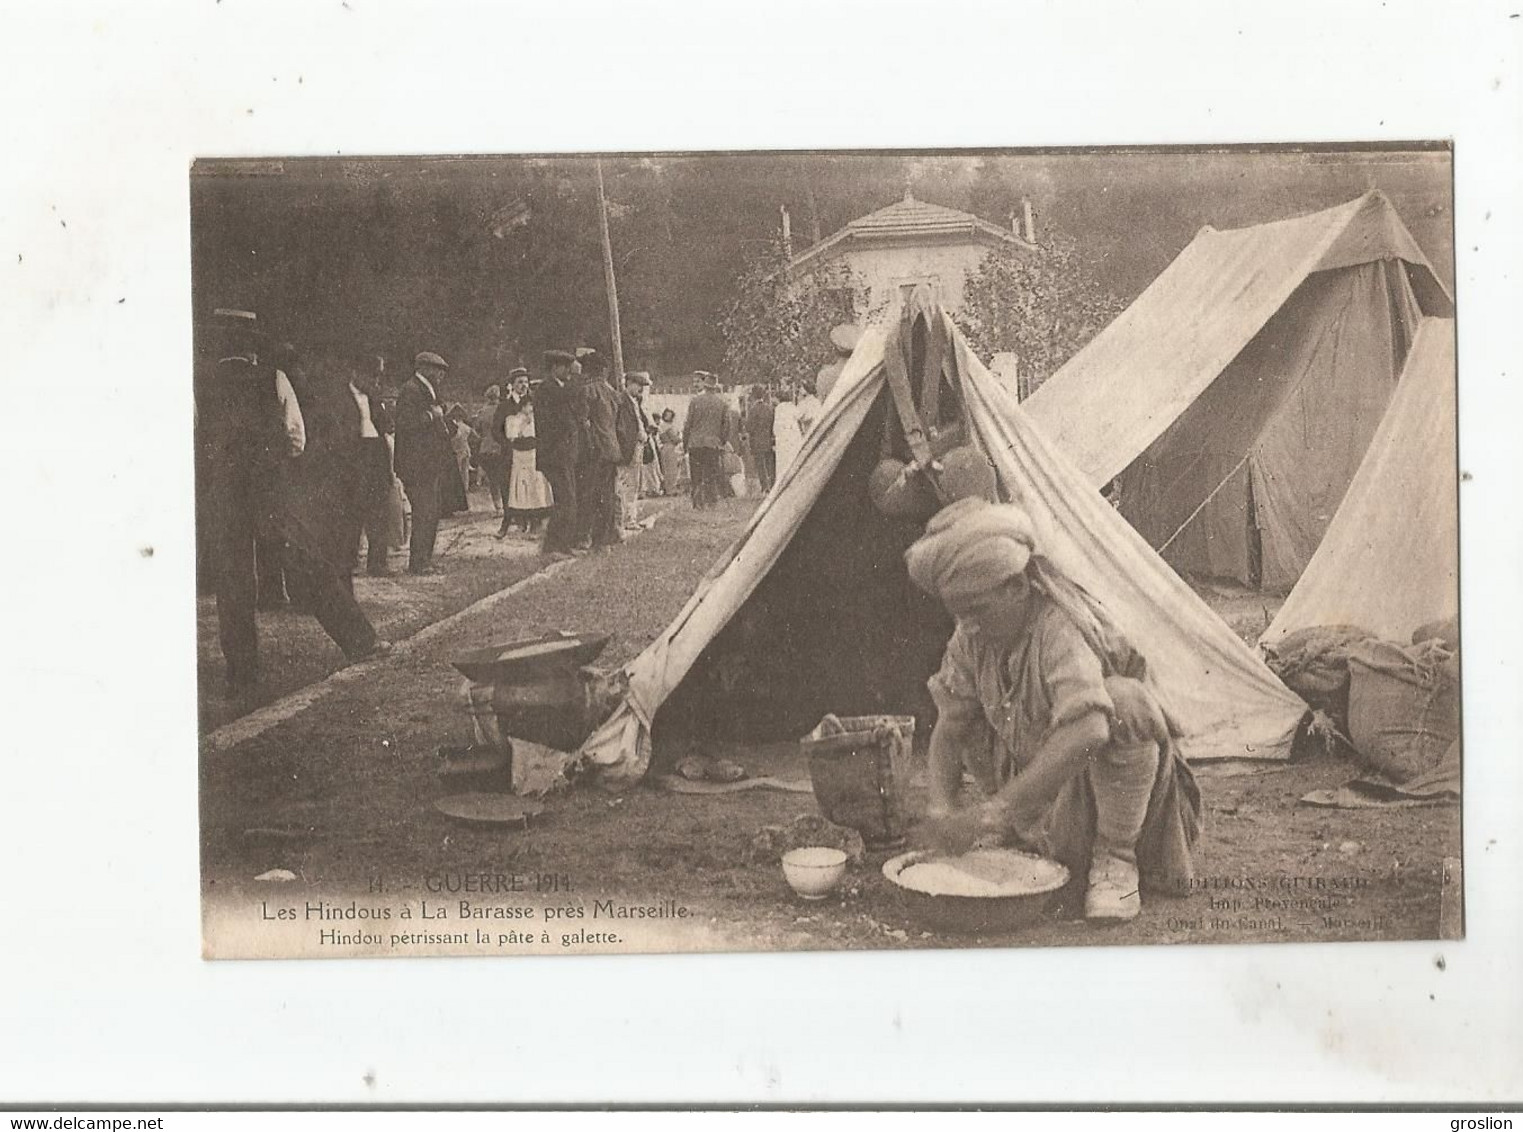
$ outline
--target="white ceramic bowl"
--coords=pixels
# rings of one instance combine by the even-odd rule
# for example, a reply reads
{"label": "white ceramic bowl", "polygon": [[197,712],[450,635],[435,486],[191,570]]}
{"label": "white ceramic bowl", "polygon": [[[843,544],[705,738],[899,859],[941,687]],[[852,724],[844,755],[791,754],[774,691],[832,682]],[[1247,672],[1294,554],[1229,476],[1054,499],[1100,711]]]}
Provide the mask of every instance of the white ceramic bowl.
{"label": "white ceramic bowl", "polygon": [[800,847],[785,853],[781,859],[785,879],[796,894],[807,900],[822,900],[837,887],[846,870],[847,854],[841,850],[827,847]]}

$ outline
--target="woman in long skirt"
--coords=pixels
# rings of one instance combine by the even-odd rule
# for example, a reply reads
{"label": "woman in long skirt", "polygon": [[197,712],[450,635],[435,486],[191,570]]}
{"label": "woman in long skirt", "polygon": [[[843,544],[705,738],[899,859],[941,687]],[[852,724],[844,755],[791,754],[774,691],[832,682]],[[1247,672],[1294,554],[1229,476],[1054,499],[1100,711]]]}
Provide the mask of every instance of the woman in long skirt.
{"label": "woman in long skirt", "polygon": [[668,408],[662,411],[658,436],[659,442],[659,460],[664,492],[669,495],[677,495],[686,485],[686,474],[681,434],[676,424],[676,415],[673,409]]}
{"label": "woman in long skirt", "polygon": [[537,468],[536,450],[537,446],[532,398],[530,394],[527,371],[521,368],[514,371],[512,391],[499,406],[500,429],[510,451],[510,465],[503,521],[497,537],[504,538],[515,525],[526,534],[536,534],[553,501],[550,483]]}

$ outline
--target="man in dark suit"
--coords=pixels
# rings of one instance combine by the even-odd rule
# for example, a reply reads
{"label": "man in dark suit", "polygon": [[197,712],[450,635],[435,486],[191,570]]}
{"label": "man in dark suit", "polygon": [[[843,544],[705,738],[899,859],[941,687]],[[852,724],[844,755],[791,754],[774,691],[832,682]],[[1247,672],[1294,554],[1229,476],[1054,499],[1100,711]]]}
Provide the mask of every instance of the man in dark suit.
{"label": "man in dark suit", "polygon": [[221,309],[214,314],[214,351],[207,357],[197,389],[198,444],[205,446],[215,564],[219,630],[229,686],[237,693],[256,685],[260,677],[256,617],[255,540],[262,535],[284,539],[292,579],[299,579],[310,610],[352,662],[388,650],[342,583],[326,554],[330,525],[326,520],[317,463],[304,463],[307,455],[291,453],[282,407],[271,371],[259,365],[254,314]]}
{"label": "man in dark suit", "polygon": [[438,392],[449,366],[437,353],[423,351],[415,357],[415,373],[400,389],[396,410],[395,465],[413,509],[408,571],[413,574],[436,573],[433,557],[442,505],[441,484],[446,467],[454,467],[454,458]]}
{"label": "man in dark suit", "polygon": [[379,640],[372,625],[354,597],[352,577],[364,491],[374,491],[376,471],[374,448],[366,450],[363,445],[384,439],[362,437],[364,415],[353,394],[348,366],[327,370],[307,382],[307,441],[303,454],[291,461],[281,525],[286,545],[287,577],[302,595],[304,609],[312,614],[352,662],[390,649],[389,643]]}
{"label": "man in dark suit", "polygon": [[607,361],[599,354],[590,351],[581,358],[586,383],[586,401],[588,409],[588,446],[583,455],[587,493],[582,502],[588,514],[584,523],[591,546],[598,549],[615,545],[623,539],[618,524],[616,483],[621,454],[616,425],[621,395],[610,385]]}
{"label": "man in dark suit", "polygon": [[646,464],[655,462],[654,428],[642,405],[645,391],[651,384],[650,375],[642,370],[624,374],[624,392],[619,397],[615,427],[620,459],[617,488],[618,502],[618,524],[622,530],[638,530],[638,507],[642,473]]}
{"label": "man in dark suit", "polygon": [[571,382],[571,372],[575,359],[568,351],[550,350],[543,354],[546,377],[534,394],[537,467],[551,484],[552,504],[543,542],[543,553],[556,557],[569,557],[573,551],[578,525],[577,469],[581,459],[585,405],[580,388]]}
{"label": "man in dark suit", "polygon": [[684,423],[683,443],[691,464],[692,488],[692,503],[695,509],[705,509],[719,501],[723,446],[730,438],[730,423],[727,403],[717,389],[717,381],[712,374],[700,371],[695,375],[704,391],[690,401]]}
{"label": "man in dark suit", "polygon": [[762,493],[770,492],[776,477],[775,443],[774,439],[775,411],[768,387],[761,386],[754,389],[745,420],[745,429]]}
{"label": "man in dark suit", "polygon": [[365,533],[368,546],[365,565],[372,576],[387,575],[388,503],[392,479],[391,460],[378,399],[379,372],[362,361],[343,366],[314,390],[308,455],[323,492],[332,496],[331,524],[332,550],[328,556],[339,568],[344,585],[352,591],[352,573],[358,562],[360,534]]}
{"label": "man in dark suit", "polygon": [[276,530],[274,485],[287,444],[281,429],[281,408],[271,376],[259,366],[259,350],[263,343],[254,312],[221,308],[214,313],[195,372],[196,440],[205,477],[207,536],[216,601],[219,635],[229,690],[238,694],[258,684],[260,676],[256,614],[256,539],[272,537]]}
{"label": "man in dark suit", "polygon": [[[282,341],[269,349],[270,363],[273,367],[276,392],[289,442],[289,455],[301,456],[305,443],[304,407],[311,398],[294,344]],[[290,605],[305,607],[307,598],[299,589],[299,580],[288,581],[285,565],[285,542],[277,533],[266,531],[256,538],[256,571],[258,582],[258,607],[262,610],[278,610]],[[272,488],[277,494],[285,489],[277,483]]]}

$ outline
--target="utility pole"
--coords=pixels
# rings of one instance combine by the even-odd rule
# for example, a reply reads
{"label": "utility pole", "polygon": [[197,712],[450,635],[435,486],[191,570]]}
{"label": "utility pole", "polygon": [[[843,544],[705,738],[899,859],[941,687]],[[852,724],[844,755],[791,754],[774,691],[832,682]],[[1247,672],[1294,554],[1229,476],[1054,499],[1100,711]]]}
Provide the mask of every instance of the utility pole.
{"label": "utility pole", "polygon": [[625,371],[622,347],[619,309],[607,214],[607,206],[601,158],[595,158],[601,240],[612,344],[614,371],[617,376],[616,380],[621,381]]}

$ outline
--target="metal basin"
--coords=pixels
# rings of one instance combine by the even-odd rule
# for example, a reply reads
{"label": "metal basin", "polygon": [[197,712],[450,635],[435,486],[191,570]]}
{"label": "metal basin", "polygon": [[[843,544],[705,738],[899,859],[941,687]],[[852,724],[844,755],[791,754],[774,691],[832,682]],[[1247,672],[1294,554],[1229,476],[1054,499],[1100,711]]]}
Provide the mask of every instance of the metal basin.
{"label": "metal basin", "polygon": [[927,851],[915,850],[890,858],[882,867],[883,874],[895,887],[911,917],[925,929],[950,934],[997,934],[1019,929],[1038,921],[1069,880],[1069,870],[1060,863],[1013,850],[1000,851],[1029,863],[1041,862],[1039,871],[1047,875],[1028,890],[1012,895],[977,896],[928,893],[905,887],[900,875],[912,865],[933,859],[936,855]]}
{"label": "metal basin", "polygon": [[533,679],[548,671],[579,668],[592,662],[603,651],[610,639],[610,634],[550,634],[544,636],[491,646],[470,652],[452,661],[453,666],[468,678],[483,683],[494,683]]}

